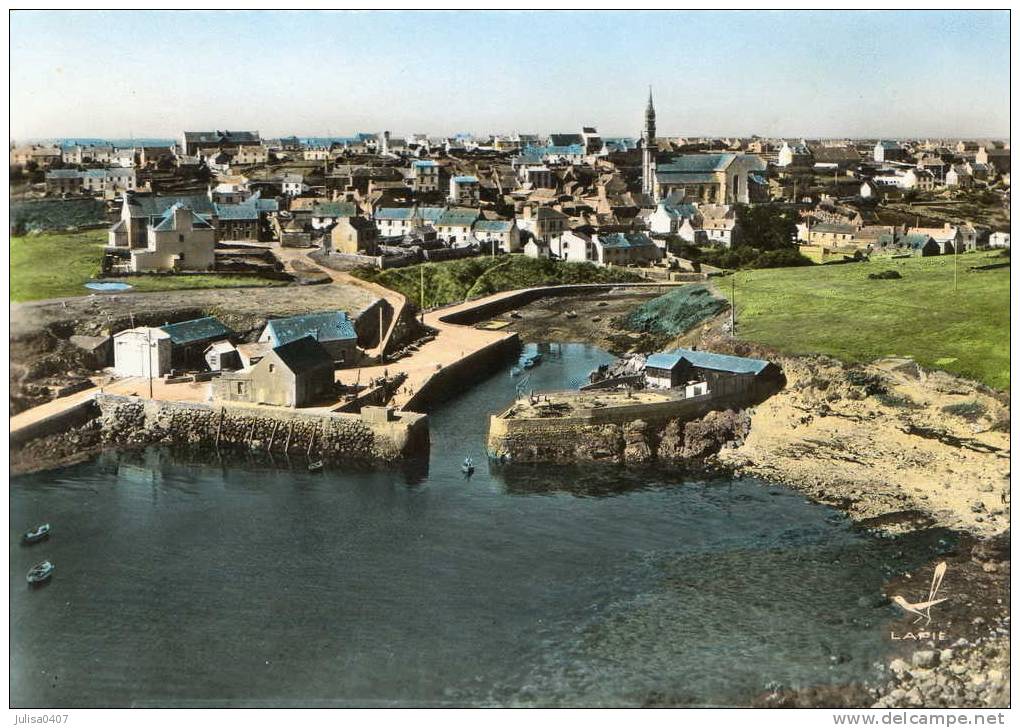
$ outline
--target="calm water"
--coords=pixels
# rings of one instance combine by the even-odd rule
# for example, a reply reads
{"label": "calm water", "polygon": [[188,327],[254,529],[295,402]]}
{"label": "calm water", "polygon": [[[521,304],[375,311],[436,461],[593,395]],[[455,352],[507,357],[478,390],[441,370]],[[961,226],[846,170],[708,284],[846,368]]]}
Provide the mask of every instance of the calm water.
{"label": "calm water", "polygon": [[[527,467],[491,472],[484,459],[486,415],[505,406],[519,382],[503,371],[441,408],[432,418],[432,456],[426,474],[395,470],[308,473],[302,463],[270,462],[235,453],[230,461],[158,450],[106,456],[72,468],[13,479],[11,487],[11,699],[14,706],[171,705],[637,705],[660,698],[694,704],[743,704],[773,681],[795,687],[866,677],[888,647],[881,627],[897,616],[892,608],[872,605],[890,568],[902,568],[887,546],[853,532],[842,517],[787,490],[752,481],[685,480],[676,473],[611,468]],[[575,385],[608,354],[582,345],[553,346],[524,387],[540,389]],[[52,584],[28,590],[24,572],[44,557],[58,565]],[[49,543],[19,547],[18,533],[44,519],[54,526]],[[481,465],[469,481],[458,470],[466,454]]]}

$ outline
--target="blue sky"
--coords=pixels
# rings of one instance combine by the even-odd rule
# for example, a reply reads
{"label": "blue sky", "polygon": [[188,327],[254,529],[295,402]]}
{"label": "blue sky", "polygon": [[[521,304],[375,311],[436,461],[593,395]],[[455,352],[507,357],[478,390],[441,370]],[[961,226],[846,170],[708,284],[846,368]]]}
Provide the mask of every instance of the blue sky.
{"label": "blue sky", "polygon": [[401,133],[570,131],[594,123],[604,135],[638,135],[649,83],[654,89],[660,135],[911,136],[1006,136],[1009,130],[1009,12],[534,12],[293,12],[15,11],[11,16],[11,133],[13,138],[64,136],[177,136],[182,129],[256,129],[265,134],[340,134],[387,129]]}

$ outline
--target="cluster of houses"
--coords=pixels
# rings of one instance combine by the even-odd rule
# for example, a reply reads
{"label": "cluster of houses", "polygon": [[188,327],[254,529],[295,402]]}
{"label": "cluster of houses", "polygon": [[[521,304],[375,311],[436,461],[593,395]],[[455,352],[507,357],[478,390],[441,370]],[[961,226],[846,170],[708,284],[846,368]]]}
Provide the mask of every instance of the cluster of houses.
{"label": "cluster of houses", "polygon": [[[797,238],[809,249],[838,246],[875,249],[888,234],[891,246],[933,251],[918,231],[886,229],[826,210],[832,200],[788,196],[782,180],[805,173],[836,182],[839,196],[857,201],[887,196],[890,190],[967,188],[983,185],[1009,190],[1009,144],[995,141],[801,140],[658,137],[654,105],[650,94],[638,137],[603,137],[593,125],[565,133],[434,137],[419,133],[397,138],[388,132],[329,138],[265,138],[256,131],[186,131],[165,146],[33,145],[11,147],[11,165],[32,163],[46,170],[46,194],[100,196],[110,201],[117,220],[108,234],[116,269],[133,272],[202,271],[216,267],[216,244],[246,242],[270,245],[319,247],[342,263],[388,267],[467,256],[518,253],[533,257],[629,266],[657,265],[670,256],[668,241],[729,248],[742,240],[736,207],[780,198],[797,204],[807,219]],[[970,248],[969,236],[956,240],[930,235],[941,251]]]}
{"label": "cluster of houses", "polygon": [[217,400],[291,407],[303,407],[335,399],[335,369],[355,365],[359,360],[356,331],[352,319],[343,311],[322,312],[270,320],[256,342],[240,343],[237,335],[218,319],[212,316],[158,327],[136,327],[118,332],[112,336],[113,368],[118,376],[179,381],[196,377],[212,380],[212,397]]}

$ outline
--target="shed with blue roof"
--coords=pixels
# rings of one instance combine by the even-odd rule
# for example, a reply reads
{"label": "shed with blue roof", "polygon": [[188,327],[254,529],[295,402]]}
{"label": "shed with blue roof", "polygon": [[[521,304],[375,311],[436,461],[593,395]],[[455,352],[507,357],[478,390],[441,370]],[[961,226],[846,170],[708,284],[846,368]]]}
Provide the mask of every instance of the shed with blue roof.
{"label": "shed with blue roof", "polygon": [[345,311],[329,311],[269,320],[258,341],[267,342],[276,348],[310,335],[329,352],[337,366],[350,365],[357,361],[357,334],[353,322]]}
{"label": "shed with blue roof", "polygon": [[214,342],[228,340],[234,335],[233,331],[213,315],[163,326],[159,329],[169,336],[172,348],[171,353],[172,367],[179,369],[204,369],[207,365],[204,355],[206,348]]}
{"label": "shed with blue roof", "polygon": [[706,382],[710,393],[720,396],[726,396],[752,392],[761,387],[771,387],[782,380],[781,370],[774,364],[765,360],[728,355],[691,349],[680,348],[650,355],[646,361],[645,373],[647,385],[653,388],[671,389],[693,382]]}

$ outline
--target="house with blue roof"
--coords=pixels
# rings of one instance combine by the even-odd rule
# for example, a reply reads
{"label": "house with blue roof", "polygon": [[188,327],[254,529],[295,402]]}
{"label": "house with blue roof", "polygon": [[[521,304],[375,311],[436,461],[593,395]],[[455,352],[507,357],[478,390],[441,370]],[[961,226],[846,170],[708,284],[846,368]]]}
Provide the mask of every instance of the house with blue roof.
{"label": "house with blue roof", "polygon": [[777,385],[781,387],[783,382],[781,369],[773,363],[764,360],[727,355],[693,349],[679,348],[650,355],[645,362],[645,379],[647,387],[661,389],[674,389],[700,383],[707,384],[707,393],[719,397],[737,397],[775,391]]}
{"label": "house with blue roof", "polygon": [[659,261],[662,257],[662,251],[648,235],[642,232],[615,232],[594,235],[591,240],[594,257],[593,262],[601,266],[619,265],[624,266],[630,265],[645,266]]}
{"label": "house with blue roof", "polygon": [[414,160],[411,164],[409,176],[411,183],[412,190],[416,193],[430,193],[439,191],[439,166],[435,161],[426,159]]}
{"label": "house with blue roof", "polygon": [[326,311],[270,320],[259,338],[259,342],[268,343],[275,348],[310,335],[329,352],[337,366],[352,365],[358,361],[357,350],[357,334],[353,322],[345,311]]}
{"label": "house with blue roof", "polygon": [[647,219],[649,231],[653,233],[663,235],[678,235],[685,220],[691,221],[694,228],[700,227],[700,217],[698,209],[694,204],[674,202],[670,200],[664,200],[657,203],[655,211],[650,214]]}
{"label": "house with blue roof", "polygon": [[475,222],[472,231],[474,239],[478,242],[483,252],[492,252],[499,251],[505,253],[516,253],[521,251],[520,232],[515,220],[492,220],[480,219]]}
{"label": "house with blue roof", "polygon": [[158,330],[170,337],[171,349],[171,362],[175,369],[206,369],[205,351],[213,342],[228,342],[235,335],[233,331],[213,315],[162,326]]}

